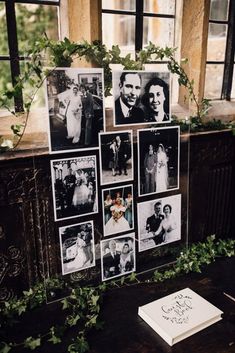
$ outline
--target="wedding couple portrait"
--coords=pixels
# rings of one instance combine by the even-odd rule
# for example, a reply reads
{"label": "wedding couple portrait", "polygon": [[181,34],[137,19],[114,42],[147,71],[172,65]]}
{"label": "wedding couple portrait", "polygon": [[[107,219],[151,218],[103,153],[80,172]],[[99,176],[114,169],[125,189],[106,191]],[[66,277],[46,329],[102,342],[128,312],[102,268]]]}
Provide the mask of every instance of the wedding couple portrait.
{"label": "wedding couple portrait", "polygon": [[88,221],[90,222],[77,224],[59,228],[60,245],[61,255],[62,274],[64,275],[85,269],[91,267],[95,266],[94,247],[94,232],[93,221]]}
{"label": "wedding couple portrait", "polygon": [[47,105],[49,117],[49,147],[51,153],[64,152],[89,148],[94,148],[98,146],[98,133],[103,130],[104,111],[103,96],[103,74],[102,69],[76,69],[72,68],[62,69],[56,68],[50,72],[46,79],[47,87]]}
{"label": "wedding couple portrait", "polygon": [[102,185],[115,183],[132,180],[133,178],[133,154],[132,131],[123,131],[125,132],[99,133],[100,143],[99,142],[100,151],[101,177],[101,183]]}
{"label": "wedding couple portrait", "polygon": [[127,235],[101,241],[101,265],[102,279],[103,281],[130,273],[135,271],[136,267],[135,244],[134,233],[133,233]]}
{"label": "wedding couple portrait", "polygon": [[133,229],[134,225],[133,199],[132,195],[133,195],[133,185],[128,185],[121,188],[115,188],[103,190],[103,216],[104,232],[104,236],[107,236],[113,234],[121,233]]}
{"label": "wedding couple portrait", "polygon": [[138,157],[139,189],[139,196],[158,193],[179,188],[179,127],[168,127],[164,128],[138,130]]}
{"label": "wedding couple portrait", "polygon": [[150,201],[143,202],[138,204],[138,218],[139,240],[139,250],[140,252],[177,241],[181,239],[181,194],[171,196],[167,197]]}
{"label": "wedding couple portrait", "polygon": [[169,72],[137,71],[113,71],[113,85],[114,107],[114,126],[127,125],[150,124],[157,124],[170,122],[169,88],[170,78]]}
{"label": "wedding couple portrait", "polygon": [[55,160],[51,161],[51,168],[52,182],[53,196],[55,220],[60,220],[98,212],[97,197],[96,156],[85,156],[81,157]]}

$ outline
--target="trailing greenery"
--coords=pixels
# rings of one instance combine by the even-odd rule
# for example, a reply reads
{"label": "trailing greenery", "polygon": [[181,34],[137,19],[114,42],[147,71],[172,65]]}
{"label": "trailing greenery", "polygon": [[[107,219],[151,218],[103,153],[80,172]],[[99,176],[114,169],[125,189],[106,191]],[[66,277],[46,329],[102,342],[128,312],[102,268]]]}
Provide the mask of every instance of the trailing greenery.
{"label": "trailing greenery", "polygon": [[[157,270],[153,273],[152,277],[144,281],[139,279],[135,272],[130,275],[108,283],[104,283],[96,287],[78,287],[71,289],[70,295],[60,301],[61,313],[61,317],[65,313],[64,323],[60,325],[50,327],[47,332],[40,333],[35,337],[29,336],[19,343],[11,342],[1,342],[0,349],[0,353],[7,353],[20,346],[33,350],[40,346],[46,341],[52,344],[60,344],[63,337],[71,327],[76,327],[77,331],[77,335],[67,347],[67,352],[72,353],[84,353],[89,351],[89,345],[87,339],[88,332],[93,328],[98,329],[102,327],[102,323],[99,318],[103,296],[105,292],[109,289],[119,288],[125,286],[135,285],[139,283],[156,283],[171,279],[183,274],[194,272],[201,272],[204,266],[214,262],[217,257],[228,257],[235,256],[235,239],[230,239],[224,240],[220,239],[216,240],[214,236],[210,236],[203,242],[196,243],[185,249],[181,252],[174,265],[164,270]],[[1,316],[1,330],[14,323],[16,318],[22,316],[25,312],[30,311],[45,304],[46,298],[44,284],[40,283],[28,291],[23,292],[22,298],[5,302],[3,306],[0,310]],[[56,279],[49,284],[53,287],[61,288],[64,285]]]}
{"label": "trailing greenery", "polygon": [[[184,68],[189,60],[183,58],[179,64],[174,57],[176,48],[165,47],[161,48],[151,43],[142,50],[137,53],[135,61],[131,58],[131,54],[122,57],[120,49],[116,44],[110,50],[103,44],[99,41],[75,43],[66,38],[62,41],[49,40],[46,36],[38,40],[26,54],[27,58],[24,71],[18,78],[17,83],[13,88],[11,83],[6,84],[5,88],[0,97],[0,107],[8,110],[10,114],[17,117],[22,116],[22,122],[11,126],[12,131],[14,136],[13,141],[2,138],[0,142],[0,150],[6,150],[16,148],[19,144],[25,131],[31,106],[37,92],[50,72],[51,71],[45,69],[45,66],[56,67],[69,67],[74,60],[79,60],[84,59],[89,62],[98,67],[102,67],[104,71],[105,96],[109,96],[112,84],[112,75],[111,64],[121,64],[125,70],[143,70],[145,64],[154,61],[167,60],[169,72],[178,75],[178,82],[180,86],[186,87],[190,99],[196,107],[195,118],[191,125],[202,125],[202,118],[207,114],[210,104],[209,99],[204,99],[199,103],[194,92],[194,80],[189,79]],[[16,98],[20,97],[22,91],[29,86],[32,88],[26,92],[32,92],[24,96],[24,102],[23,113],[17,109],[12,108],[12,100]]]}

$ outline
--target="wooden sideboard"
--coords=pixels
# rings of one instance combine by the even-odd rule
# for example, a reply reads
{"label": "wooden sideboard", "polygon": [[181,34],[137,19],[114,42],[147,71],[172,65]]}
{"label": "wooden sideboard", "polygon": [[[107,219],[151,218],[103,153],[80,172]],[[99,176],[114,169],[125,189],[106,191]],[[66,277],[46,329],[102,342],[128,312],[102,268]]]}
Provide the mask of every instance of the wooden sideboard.
{"label": "wooden sideboard", "polygon": [[[27,288],[42,278],[44,274],[56,273],[60,264],[60,255],[58,239],[58,227],[54,222],[50,174],[50,161],[51,157],[46,150],[39,150],[32,156],[31,151],[4,155],[0,161],[0,251],[1,255],[0,278],[0,300],[5,300]],[[189,221],[188,225],[189,243],[203,240],[207,235],[216,234],[221,237],[234,237],[235,221],[235,200],[234,196],[235,184],[235,138],[230,131],[191,134],[190,142],[189,199]],[[187,181],[182,192],[187,192]]]}

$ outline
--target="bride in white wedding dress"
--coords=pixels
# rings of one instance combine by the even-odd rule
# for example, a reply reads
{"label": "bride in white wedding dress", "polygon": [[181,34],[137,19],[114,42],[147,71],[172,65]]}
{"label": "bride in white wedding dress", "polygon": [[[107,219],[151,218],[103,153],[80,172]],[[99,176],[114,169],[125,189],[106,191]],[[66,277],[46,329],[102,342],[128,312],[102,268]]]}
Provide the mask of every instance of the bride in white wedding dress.
{"label": "bride in white wedding dress", "polygon": [[114,205],[110,207],[111,215],[112,215],[110,219],[108,221],[105,226],[105,235],[114,234],[128,230],[130,227],[128,221],[125,219],[124,214],[127,208],[123,206],[121,198],[117,198]]}
{"label": "bride in white wedding dress", "polygon": [[83,205],[87,203],[89,199],[90,191],[87,185],[87,178],[83,170],[77,170],[75,174],[76,178],[76,184],[72,201],[72,205],[76,207],[76,206]]}
{"label": "bride in white wedding dress", "polygon": [[168,187],[168,158],[166,154],[164,146],[161,144],[159,144],[157,152],[157,158],[156,177],[156,190],[157,192],[166,191]]}

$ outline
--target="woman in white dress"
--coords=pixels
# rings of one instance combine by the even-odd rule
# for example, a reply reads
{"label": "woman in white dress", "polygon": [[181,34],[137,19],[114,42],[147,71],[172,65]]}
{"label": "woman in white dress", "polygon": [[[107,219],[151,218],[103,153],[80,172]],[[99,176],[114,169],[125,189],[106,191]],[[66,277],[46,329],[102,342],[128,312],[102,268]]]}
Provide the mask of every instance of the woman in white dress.
{"label": "woman in white dress", "polygon": [[72,205],[76,207],[77,206],[83,205],[87,203],[88,203],[90,191],[87,185],[87,179],[84,172],[80,170],[77,170],[75,174],[76,178],[76,184],[72,201]]}
{"label": "woman in white dress", "polygon": [[65,270],[66,274],[68,271],[69,273],[74,272],[84,267],[84,265],[86,262],[86,255],[84,251],[84,248],[86,245],[85,241],[82,239],[80,233],[78,233],[78,235],[76,243],[76,255],[73,261],[69,262],[70,263],[65,264]]}
{"label": "woman in white dress", "polygon": [[161,222],[157,232],[154,234],[156,235],[160,234],[162,230],[164,231],[163,240],[165,243],[171,242],[179,239],[179,235],[177,231],[177,224],[175,219],[171,212],[172,212],[172,208],[171,205],[167,204],[163,207],[163,212],[165,216],[163,220]]}
{"label": "woman in white dress", "polygon": [[129,222],[125,219],[124,214],[127,208],[122,205],[122,200],[119,198],[117,198],[114,205],[110,207],[111,215],[112,215],[108,222],[105,225],[105,233],[106,235],[111,234],[113,234],[125,231],[130,229]]}
{"label": "woman in white dress", "polygon": [[164,146],[161,144],[159,144],[157,152],[157,158],[156,177],[156,190],[157,192],[166,191],[168,187],[168,158],[166,154]]}
{"label": "woman in white dress", "polygon": [[120,273],[125,273],[133,270],[134,262],[133,256],[133,252],[131,251],[128,243],[124,243],[120,257],[120,262],[119,266],[120,270]]}
{"label": "woman in white dress", "polygon": [[81,131],[82,109],[82,103],[81,96],[79,93],[78,87],[74,86],[70,95],[67,100],[66,125],[67,123],[67,139],[72,138],[73,138],[72,143],[78,143],[80,139]]}

